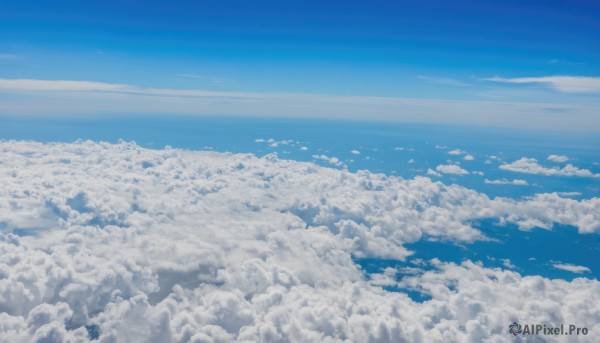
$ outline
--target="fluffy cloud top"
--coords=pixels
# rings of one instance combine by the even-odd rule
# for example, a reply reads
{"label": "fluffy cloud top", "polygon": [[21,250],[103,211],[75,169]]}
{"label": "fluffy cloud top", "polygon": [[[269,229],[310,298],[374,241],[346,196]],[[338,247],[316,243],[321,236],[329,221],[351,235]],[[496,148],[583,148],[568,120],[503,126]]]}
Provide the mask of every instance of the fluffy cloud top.
{"label": "fluffy cloud top", "polygon": [[549,155],[547,158],[547,160],[560,163],[563,163],[569,160],[568,156],[562,155],[556,155],[552,154],[554,155]]}
{"label": "fluffy cloud top", "polygon": [[466,175],[470,173],[466,170],[457,165],[449,164],[447,165],[439,165],[436,167],[436,171],[445,174],[462,175]]}
{"label": "fluffy cloud top", "polygon": [[465,154],[466,152],[462,150],[458,149],[454,149],[450,151],[449,150],[448,154],[453,155],[458,155]]}
{"label": "fluffy cloud top", "polygon": [[553,176],[567,176],[590,177],[600,177],[600,174],[595,174],[587,169],[581,169],[570,164],[568,164],[561,168],[556,166],[548,167],[540,165],[535,158],[530,158],[524,157],[511,163],[507,163],[500,165],[499,169],[510,170],[508,171]]}
{"label": "fluffy cloud top", "polygon": [[[582,278],[570,282],[523,276],[511,271],[486,268],[468,261],[460,265],[431,261],[427,273],[413,267],[411,275],[398,279],[403,270],[391,270],[368,281],[351,257],[406,259],[412,254],[403,245],[430,236],[470,243],[485,236],[469,224],[476,219],[494,218],[526,228],[539,227],[551,228],[553,223],[578,226],[580,233],[600,233],[600,198],[578,201],[544,193],[521,201],[487,196],[456,185],[448,186],[423,177],[407,180],[362,171],[356,173],[299,162],[280,160],[274,154],[259,158],[251,155],[173,150],[147,150],[126,142],[115,145],[104,143],[47,144],[8,141],[0,143],[0,289],[0,342],[87,342],[95,331],[99,342],[378,342],[509,341],[506,331],[508,323],[525,317],[529,320],[574,323],[589,327],[589,342],[600,334],[600,283]],[[419,304],[401,292],[386,292],[376,281],[429,294],[433,299]]]}

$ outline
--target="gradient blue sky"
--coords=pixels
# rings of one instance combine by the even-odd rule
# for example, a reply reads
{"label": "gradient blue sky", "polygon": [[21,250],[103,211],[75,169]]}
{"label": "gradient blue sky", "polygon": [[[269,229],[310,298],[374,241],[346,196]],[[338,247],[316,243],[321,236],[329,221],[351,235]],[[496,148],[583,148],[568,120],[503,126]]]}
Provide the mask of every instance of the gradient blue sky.
{"label": "gradient blue sky", "polygon": [[[138,113],[320,117],[507,126],[600,131],[600,37],[600,2],[584,1],[295,1],[7,1],[0,2],[0,115],[101,115]],[[92,81],[88,83],[40,82],[36,80]]]}

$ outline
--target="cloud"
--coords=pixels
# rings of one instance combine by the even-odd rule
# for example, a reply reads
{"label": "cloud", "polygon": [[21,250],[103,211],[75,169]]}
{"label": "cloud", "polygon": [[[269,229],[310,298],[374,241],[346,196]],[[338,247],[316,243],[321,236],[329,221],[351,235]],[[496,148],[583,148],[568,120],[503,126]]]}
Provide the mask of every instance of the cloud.
{"label": "cloud", "polygon": [[491,180],[485,179],[484,182],[486,184],[503,185],[510,184],[520,186],[527,186],[528,182],[525,180],[518,179],[510,180],[509,180],[505,178],[496,180]]}
{"label": "cloud", "polygon": [[568,161],[570,160],[568,156],[562,155],[549,155],[547,158],[547,160],[559,163],[563,163]]}
{"label": "cloud", "polygon": [[473,155],[469,154],[466,155],[462,158],[467,161],[471,161],[475,159]]}
{"label": "cloud", "polygon": [[343,166],[343,163],[336,157],[330,157],[326,155],[322,154],[320,155],[312,155],[313,158],[318,160],[322,160],[327,162],[335,166]]}
{"label": "cloud", "polygon": [[450,151],[449,150],[448,154],[453,155],[459,155],[466,154],[466,152],[460,149],[454,149]]}
{"label": "cloud", "polygon": [[[542,193],[525,199],[494,198],[457,185],[446,185],[421,176],[410,180],[362,171],[354,173],[311,163],[282,160],[272,153],[261,158],[252,155],[170,149],[148,150],[131,143],[110,144],[81,141],[72,144],[0,141],[0,320],[0,339],[9,342],[50,341],[89,342],[89,331],[97,333],[99,341],[189,342],[276,341],[344,342],[395,341],[503,341],[507,324],[520,318],[537,318],[554,322],[572,322],[590,328],[589,338],[600,334],[600,316],[592,304],[599,301],[599,281],[583,278],[568,281],[521,275],[512,271],[488,268],[471,261],[456,264],[439,261],[418,261],[419,268],[384,270],[367,277],[352,258],[378,258],[408,261],[412,253],[404,246],[428,237],[469,244],[486,236],[471,224],[478,220],[492,218],[528,229],[539,227],[551,229],[555,223],[576,226],[581,234],[600,233],[600,198],[576,200]],[[428,295],[433,299],[422,303],[411,300],[404,291],[390,293],[379,286],[386,284]]]}
{"label": "cloud", "polygon": [[565,93],[596,93],[600,92],[600,77],[567,76],[530,77],[514,78],[504,78],[496,76],[497,77],[487,78],[483,80],[489,81],[507,83],[515,83],[519,84],[536,83],[546,85],[557,91]]}
{"label": "cloud", "polygon": [[[568,103],[506,102],[361,96],[357,95],[350,96],[303,93],[282,93],[234,92],[193,89],[172,89],[143,87],[135,85],[80,80],[0,79],[0,115],[81,117],[86,116],[114,116],[125,113],[129,115],[167,114],[172,115],[201,115],[269,117],[352,119],[366,119],[374,121],[462,124],[544,129],[553,128],[564,130],[600,130],[600,121],[596,115],[597,105],[594,101],[586,103],[581,101]],[[548,115],[547,107],[568,109],[568,115]],[[418,119],[413,113],[419,113]]]}
{"label": "cloud", "polygon": [[511,163],[506,163],[499,166],[500,169],[516,172],[551,176],[586,177],[600,177],[600,174],[593,174],[590,170],[577,168],[571,164],[568,164],[561,168],[556,166],[552,167],[541,166],[535,158],[530,158],[524,157]]}
{"label": "cloud", "polygon": [[359,155],[360,153],[360,151],[356,150],[352,150],[351,153],[355,155]]}
{"label": "cloud", "polygon": [[556,263],[552,265],[554,268],[567,271],[574,273],[581,274],[590,272],[590,269],[584,266],[579,266],[571,264],[557,263]]}
{"label": "cloud", "polygon": [[436,177],[440,177],[443,176],[439,173],[435,171],[430,168],[427,171],[427,175],[436,176]]}
{"label": "cloud", "polygon": [[439,165],[436,167],[436,171],[444,174],[463,175],[469,174],[470,173],[466,170],[457,165]]}

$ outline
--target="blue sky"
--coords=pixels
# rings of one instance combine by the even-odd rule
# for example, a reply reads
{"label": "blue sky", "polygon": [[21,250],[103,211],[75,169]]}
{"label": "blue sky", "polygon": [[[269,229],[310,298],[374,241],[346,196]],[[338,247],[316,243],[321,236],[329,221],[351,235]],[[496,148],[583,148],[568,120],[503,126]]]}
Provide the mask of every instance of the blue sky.
{"label": "blue sky", "polygon": [[[320,117],[584,130],[600,130],[598,111],[600,88],[600,4],[581,1],[422,1],[317,1],[290,2],[274,1],[125,1],[82,2],[78,1],[4,1],[0,6],[0,115],[101,115],[134,113]],[[16,82],[21,79],[54,81],[61,80],[96,82],[91,84]],[[180,90],[210,91],[210,94],[184,93]],[[110,88],[113,84],[127,85],[128,90]]]}

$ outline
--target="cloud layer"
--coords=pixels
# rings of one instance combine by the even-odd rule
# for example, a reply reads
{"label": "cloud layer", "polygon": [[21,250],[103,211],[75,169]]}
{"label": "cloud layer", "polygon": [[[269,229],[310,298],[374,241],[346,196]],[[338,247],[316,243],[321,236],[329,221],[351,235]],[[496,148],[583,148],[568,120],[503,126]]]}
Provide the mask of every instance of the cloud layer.
{"label": "cloud layer", "polygon": [[490,81],[508,83],[526,84],[527,83],[538,83],[550,86],[552,88],[560,92],[569,93],[600,93],[600,77],[567,76],[548,76],[546,77],[533,77],[511,78],[494,77],[485,79],[485,80]]}
{"label": "cloud layer", "polygon": [[[131,143],[109,144],[84,141],[73,144],[46,144],[9,141],[0,143],[0,177],[4,184],[0,191],[0,342],[39,341],[88,341],[91,332],[97,334],[100,342],[304,342],[373,342],[512,341],[506,333],[508,323],[518,319],[552,323],[575,323],[590,328],[589,338],[600,334],[599,282],[582,278],[570,282],[523,276],[511,271],[490,269],[469,261],[458,265],[429,260],[430,270],[401,277],[402,270],[390,270],[369,280],[351,258],[364,257],[410,260],[411,253],[403,245],[428,237],[468,243],[486,236],[469,223],[486,217],[514,223],[525,229],[552,228],[553,223],[577,226],[580,233],[600,233],[600,198],[579,201],[543,193],[524,200],[494,198],[456,185],[448,186],[423,177],[407,180],[362,171],[356,173],[299,162],[280,160],[274,154],[259,158],[252,155],[172,150],[148,150]],[[401,292],[384,291],[376,280],[428,294],[433,299],[419,304]]]}
{"label": "cloud layer", "polygon": [[[552,176],[566,176],[573,177],[571,176],[584,177],[592,177],[599,178],[600,174],[595,174],[587,169],[581,169],[570,164],[568,164],[561,168],[556,166],[550,167],[543,166],[538,163],[537,159],[524,157],[516,161],[510,163],[506,163],[499,166],[500,169],[516,172]],[[549,157],[550,160],[556,161],[556,157],[552,159]]]}
{"label": "cloud layer", "polygon": [[[600,131],[600,121],[596,114],[598,106],[597,101],[576,99],[568,102],[554,102],[554,98],[544,102],[502,101],[482,101],[478,98],[469,100],[388,97],[299,93],[267,93],[236,91],[219,91],[196,89],[176,89],[143,87],[137,85],[78,80],[0,79],[0,116],[51,116],[72,117],[105,116],[109,113],[136,115],[147,114],[234,116],[351,119],[392,122],[437,123],[547,129]],[[565,113],[561,116],[551,111],[559,107]]]}

